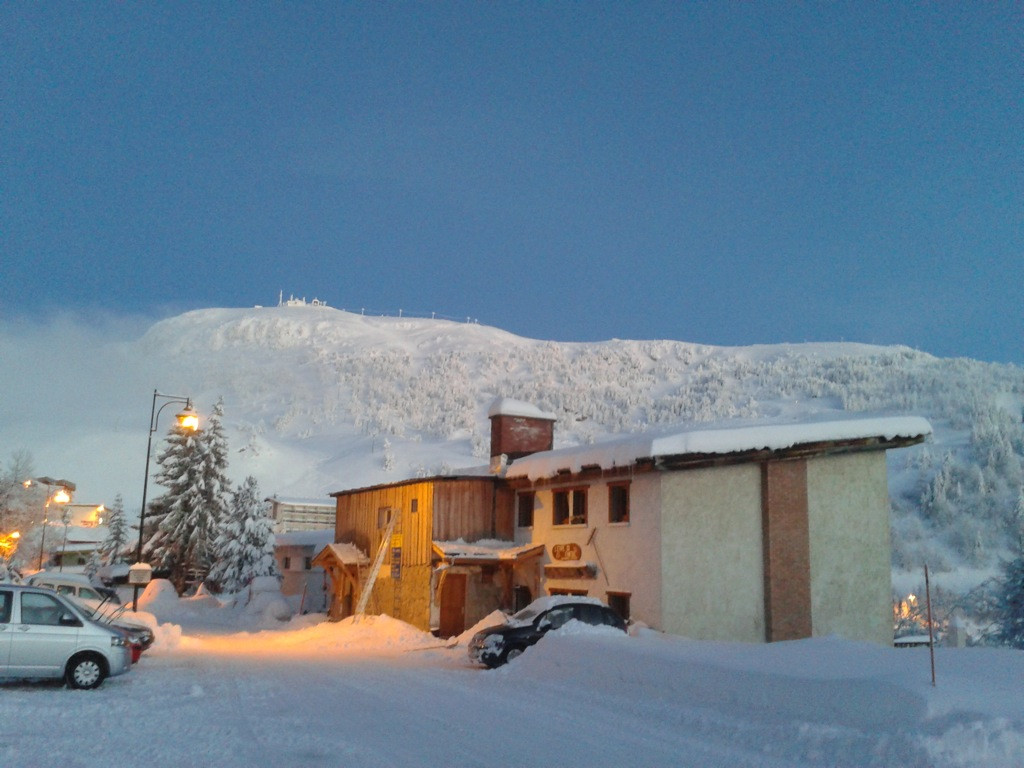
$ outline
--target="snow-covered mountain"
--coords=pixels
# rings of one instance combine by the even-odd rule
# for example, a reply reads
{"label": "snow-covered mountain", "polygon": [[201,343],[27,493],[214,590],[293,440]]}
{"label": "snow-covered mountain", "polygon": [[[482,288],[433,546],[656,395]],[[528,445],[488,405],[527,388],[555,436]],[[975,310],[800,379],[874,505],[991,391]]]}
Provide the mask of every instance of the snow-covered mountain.
{"label": "snow-covered mountain", "polygon": [[[492,327],[442,320],[362,316],[321,306],[199,310],[163,320],[128,340],[59,321],[44,329],[0,328],[1,441],[8,450],[30,450],[39,473],[73,480],[81,501],[105,503],[121,492],[129,512],[140,502],[152,392],[191,396],[201,414],[223,396],[233,480],[255,475],[264,493],[307,498],[409,476],[437,474],[486,463],[489,436],[486,410],[495,396],[513,397],[557,415],[556,446],[598,441],[611,435],[721,419],[797,419],[838,412],[906,413],[927,416],[936,430],[932,443],[890,454],[895,572],[929,562],[934,570],[964,574],[964,588],[997,563],[1017,522],[1024,478],[1024,368],[960,359],[940,359],[908,348],[839,343],[721,348],[667,340],[564,343],[521,338]],[[154,443],[172,423],[173,407],[162,413]]]}

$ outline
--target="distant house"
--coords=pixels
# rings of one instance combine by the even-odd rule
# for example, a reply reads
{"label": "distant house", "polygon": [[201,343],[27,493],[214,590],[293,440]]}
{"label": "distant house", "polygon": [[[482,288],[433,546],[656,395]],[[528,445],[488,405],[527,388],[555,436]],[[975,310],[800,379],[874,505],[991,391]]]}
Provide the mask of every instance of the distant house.
{"label": "distant house", "polygon": [[376,554],[383,560],[369,607],[445,636],[456,634],[496,608],[512,610],[543,594],[585,594],[602,598],[623,615],[658,629],[695,638],[762,642],[836,633],[855,639],[891,644],[890,566],[886,450],[922,442],[932,429],[920,418],[878,418],[795,424],[708,425],[662,435],[642,435],[590,446],[552,450],[554,417],[518,401],[498,400],[491,409],[491,472],[413,480],[336,493],[335,541],[355,548],[364,562],[339,564],[331,613],[335,618],[350,614],[368,580]]}
{"label": "distant house", "polygon": [[106,524],[106,509],[104,505],[77,503],[69,503],[59,508],[51,508],[51,514],[59,512],[60,517],[48,521],[45,540],[44,565],[79,570],[87,564],[95,553],[99,552],[108,534]]}
{"label": "distant house", "polygon": [[325,547],[333,542],[333,528],[325,530],[305,530],[274,534],[274,556],[282,577],[281,588],[282,593],[291,598],[295,609],[304,613],[313,612],[324,612],[328,609],[327,598],[327,577],[324,569],[312,563],[315,555]]}

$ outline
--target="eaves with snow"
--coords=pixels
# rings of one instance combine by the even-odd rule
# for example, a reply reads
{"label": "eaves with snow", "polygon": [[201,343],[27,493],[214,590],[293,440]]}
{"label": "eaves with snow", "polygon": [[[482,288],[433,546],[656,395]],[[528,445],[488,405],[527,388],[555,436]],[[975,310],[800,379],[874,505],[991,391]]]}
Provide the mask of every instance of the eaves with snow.
{"label": "eaves with snow", "polygon": [[861,418],[795,423],[748,422],[737,424],[724,422],[704,424],[686,430],[660,434],[646,433],[592,445],[559,449],[537,453],[515,460],[506,471],[506,478],[534,481],[590,471],[620,469],[646,464],[658,468],[676,468],[759,460],[765,458],[790,458],[865,450],[881,450],[917,444],[932,434],[931,424],[921,416]]}

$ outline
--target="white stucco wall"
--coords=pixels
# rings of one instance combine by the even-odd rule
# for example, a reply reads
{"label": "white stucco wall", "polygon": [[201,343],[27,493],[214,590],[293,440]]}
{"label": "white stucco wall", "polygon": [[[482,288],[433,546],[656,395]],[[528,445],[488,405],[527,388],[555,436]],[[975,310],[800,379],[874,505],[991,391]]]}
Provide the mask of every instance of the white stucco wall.
{"label": "white stucco wall", "polygon": [[812,630],[815,636],[835,634],[851,639],[891,645],[892,636],[889,508],[885,452],[876,452],[812,459],[807,466],[808,504],[811,572]]}
{"label": "white stucco wall", "polygon": [[765,641],[765,627],[761,499],[761,472],[757,464],[663,473],[661,482],[663,515],[661,529],[662,617],[661,630],[697,639],[761,642]]}
{"label": "white stucco wall", "polygon": [[[588,595],[607,602],[609,592],[629,593],[631,619],[658,627],[661,621],[660,556],[660,483],[662,476],[658,473],[644,473],[631,477],[587,482],[588,525],[584,526],[553,526],[552,488],[537,490],[533,528],[516,528],[516,543],[543,543],[546,550],[538,565],[558,562],[551,559],[551,549],[555,544],[577,543],[581,550],[581,562],[594,564],[598,568],[596,579],[543,579],[542,592],[552,589],[586,590]],[[628,523],[608,523],[608,483],[629,480],[630,519]],[[566,487],[579,488],[581,483]]]}

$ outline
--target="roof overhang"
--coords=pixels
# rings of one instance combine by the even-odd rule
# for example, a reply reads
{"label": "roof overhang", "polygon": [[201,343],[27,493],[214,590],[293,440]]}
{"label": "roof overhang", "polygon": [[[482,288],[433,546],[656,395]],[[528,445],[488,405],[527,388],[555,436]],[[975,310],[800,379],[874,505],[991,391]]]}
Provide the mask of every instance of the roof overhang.
{"label": "roof overhang", "polygon": [[369,565],[370,560],[361,550],[351,543],[332,543],[324,547],[311,561],[312,565],[326,568],[330,566],[362,566]]}
{"label": "roof overhang", "polygon": [[527,559],[541,556],[544,551],[544,544],[528,545],[515,545],[510,543],[506,546],[501,546],[502,543],[496,542],[485,544],[467,544],[460,542],[435,542],[431,545],[436,558],[450,565],[490,565],[515,564]]}

